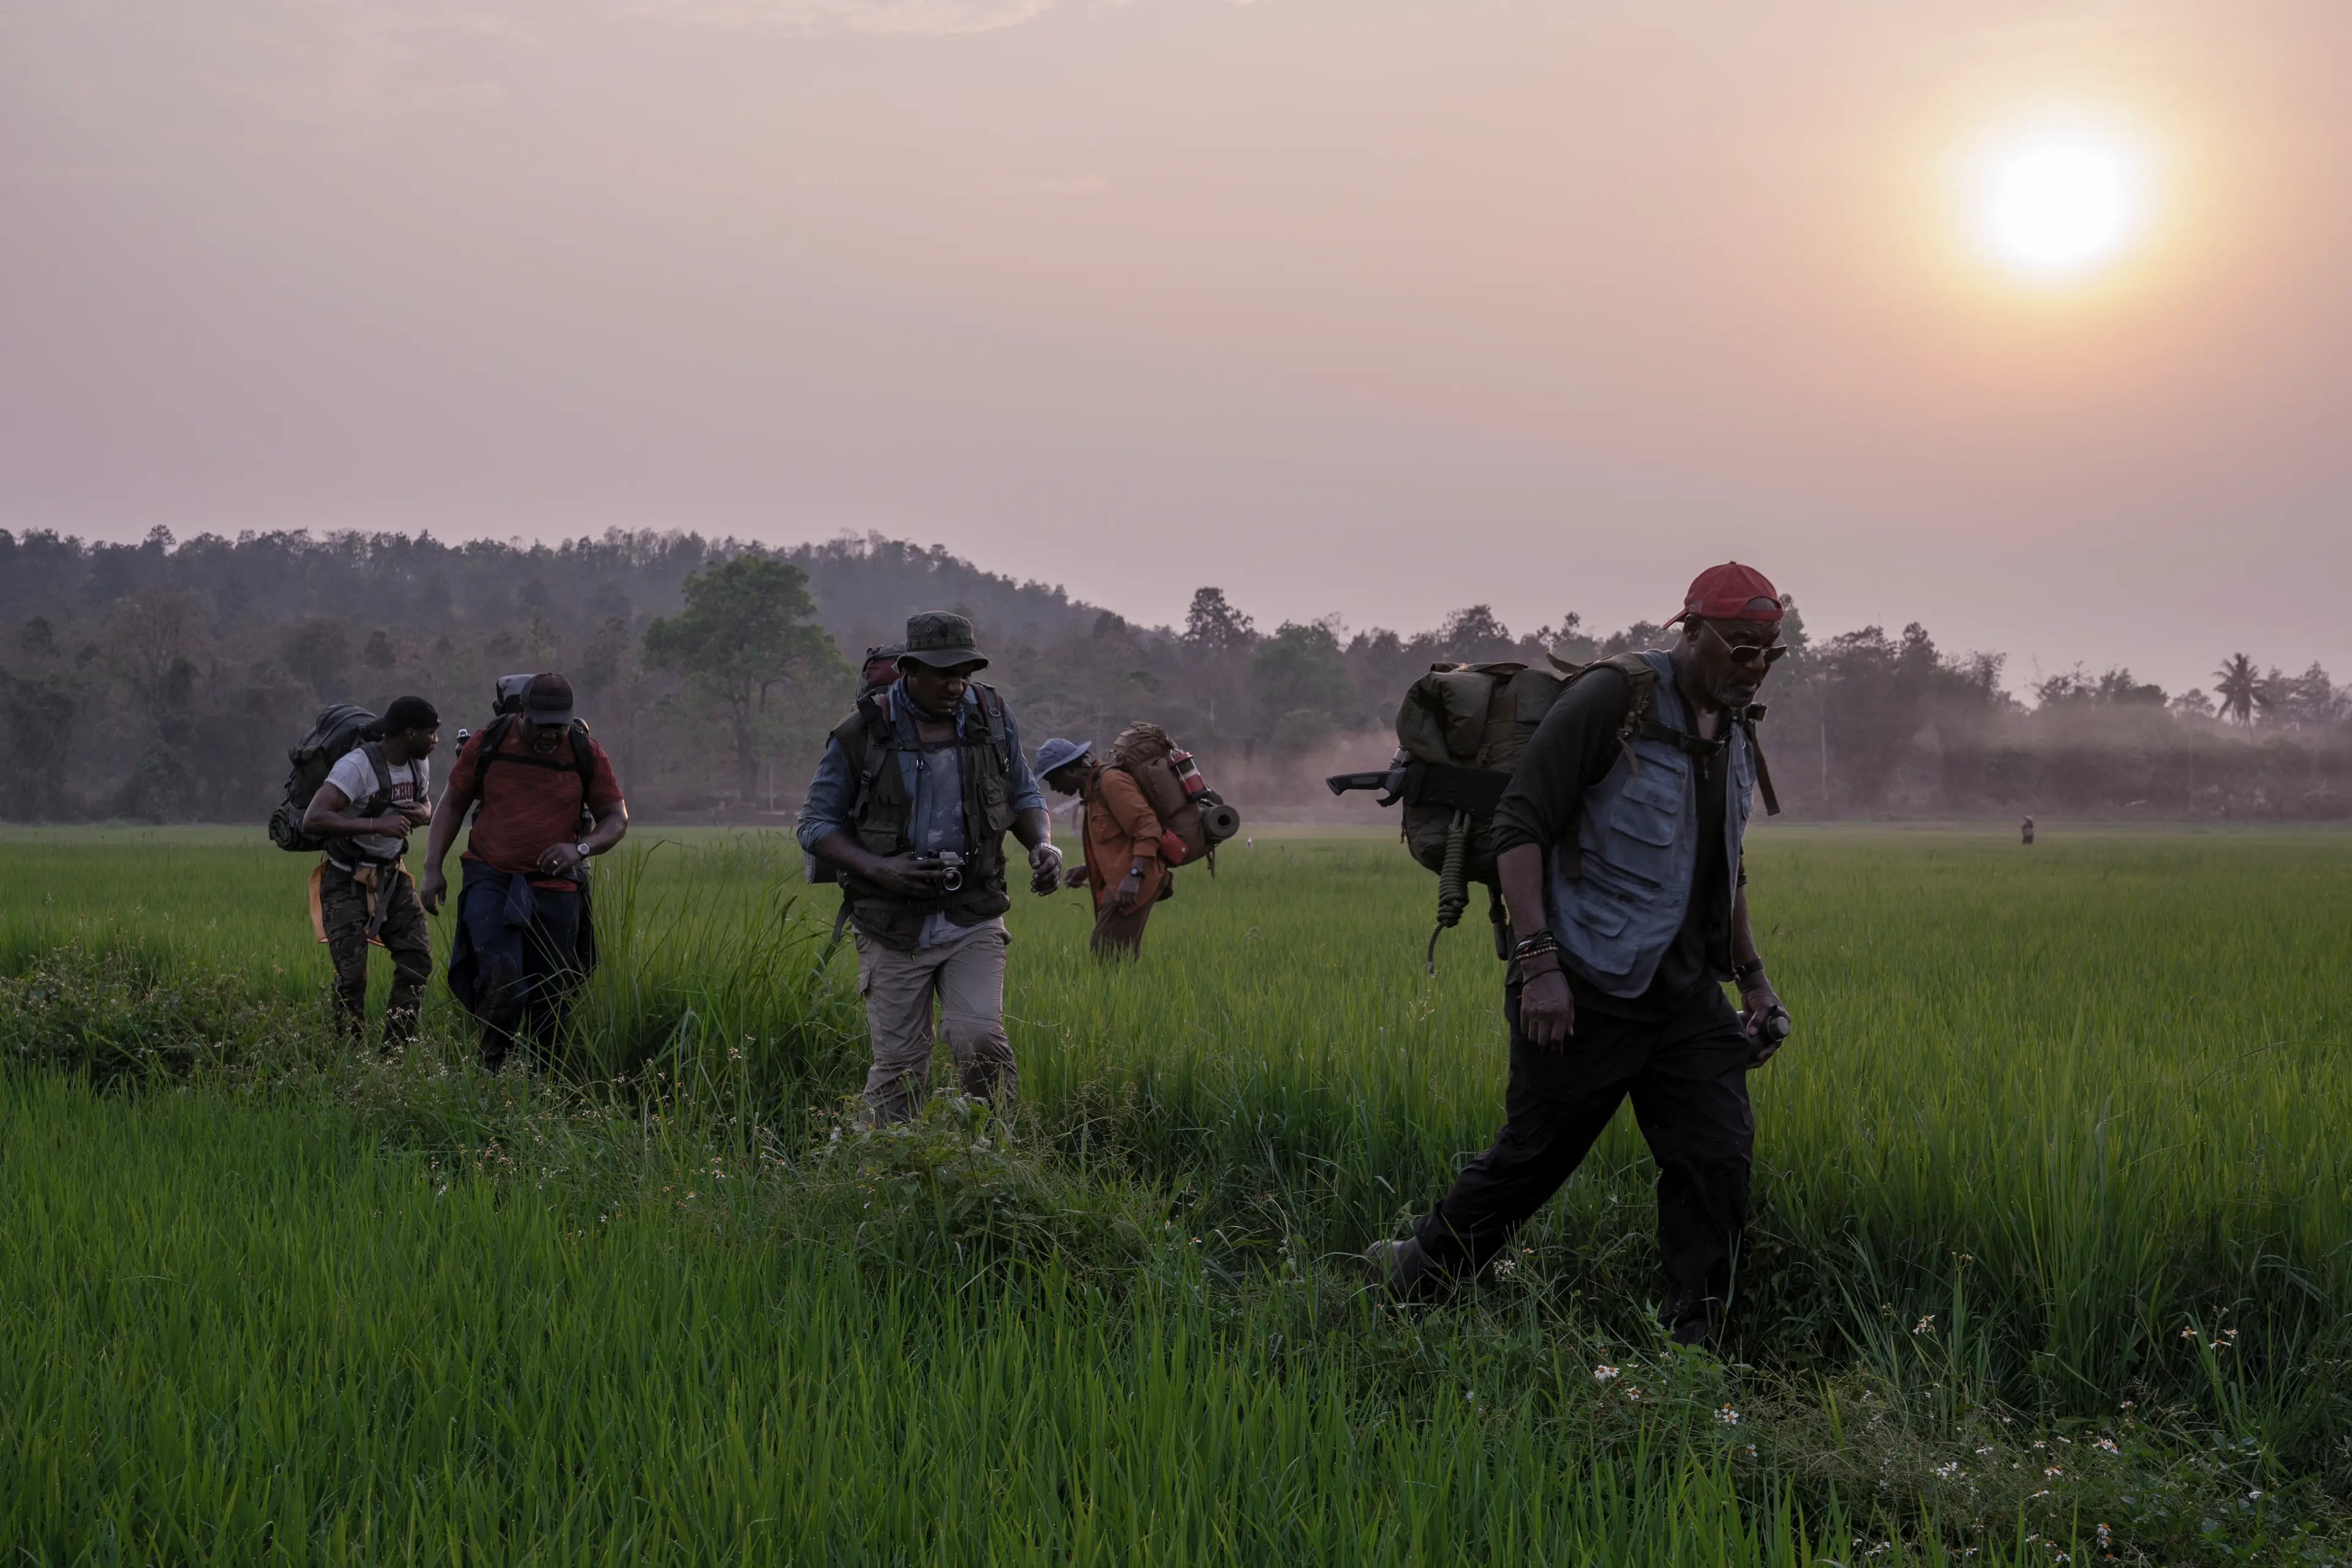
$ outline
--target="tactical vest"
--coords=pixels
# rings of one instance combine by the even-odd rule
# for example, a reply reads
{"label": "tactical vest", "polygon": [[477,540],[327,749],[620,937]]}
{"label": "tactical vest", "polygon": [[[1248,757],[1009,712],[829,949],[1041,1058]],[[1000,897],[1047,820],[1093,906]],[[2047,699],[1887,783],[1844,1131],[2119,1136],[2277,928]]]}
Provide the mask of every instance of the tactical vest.
{"label": "tactical vest", "polygon": [[[956,925],[969,927],[1001,915],[1010,908],[1003,837],[1015,821],[1010,795],[1013,765],[1003,700],[993,688],[974,682],[968,690],[981,722],[966,713],[957,739],[966,859],[958,891],[934,899],[910,900],[845,870],[839,874],[850,919],[863,935],[899,951],[914,951],[929,916],[943,912]],[[832,731],[857,782],[850,814],[850,827],[863,847],[877,857],[889,858],[911,851],[914,802],[899,756],[923,750],[919,742],[902,739],[894,709],[892,689],[861,695],[856,710]]]}
{"label": "tactical vest", "polygon": [[[1647,990],[1688,909],[1697,853],[1697,767],[1727,765],[1725,870],[1735,887],[1760,759],[1753,742],[1753,715],[1727,716],[1720,742],[1701,742],[1690,731],[1687,710],[1675,687],[1668,653],[1651,651],[1603,662],[1614,668],[1636,658],[1649,666],[1653,679],[1639,684],[1622,736],[1622,753],[1603,779],[1586,793],[1572,843],[1556,845],[1547,858],[1547,892],[1552,932],[1577,972],[1608,995],[1635,998]],[[1768,811],[1778,809],[1766,785]]]}

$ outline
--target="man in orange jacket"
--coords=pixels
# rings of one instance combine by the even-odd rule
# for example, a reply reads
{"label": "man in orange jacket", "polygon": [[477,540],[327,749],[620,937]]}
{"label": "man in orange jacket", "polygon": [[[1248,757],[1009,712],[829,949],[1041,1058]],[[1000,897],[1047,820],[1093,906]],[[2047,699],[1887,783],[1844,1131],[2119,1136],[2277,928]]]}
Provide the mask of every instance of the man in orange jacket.
{"label": "man in orange jacket", "polygon": [[1062,795],[1080,797],[1085,803],[1085,864],[1066,873],[1068,886],[1089,885],[1097,913],[1089,946],[1099,959],[1137,955],[1153,904],[1168,894],[1170,872],[1163,860],[1162,826],[1131,774],[1092,759],[1090,743],[1051,737],[1039,747],[1034,772],[1048,787]]}

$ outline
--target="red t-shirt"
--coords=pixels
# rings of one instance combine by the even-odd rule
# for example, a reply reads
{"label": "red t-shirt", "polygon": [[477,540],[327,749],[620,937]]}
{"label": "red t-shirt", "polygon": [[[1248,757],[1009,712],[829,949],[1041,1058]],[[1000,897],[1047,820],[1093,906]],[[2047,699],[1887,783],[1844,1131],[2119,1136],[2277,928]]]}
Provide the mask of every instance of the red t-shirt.
{"label": "red t-shirt", "polygon": [[[449,775],[448,789],[461,794],[479,790],[480,801],[465,855],[506,873],[530,873],[537,869],[540,856],[550,845],[579,842],[583,800],[599,818],[619,805],[624,798],[609,757],[592,736],[588,741],[593,775],[584,781],[577,770],[572,738],[563,736],[551,757],[538,758],[530,750],[525,724],[519,721],[507,725],[497,763],[484,769],[480,754],[484,733],[470,737],[459,752]],[[537,885],[561,889],[574,886],[568,879],[544,879]]]}

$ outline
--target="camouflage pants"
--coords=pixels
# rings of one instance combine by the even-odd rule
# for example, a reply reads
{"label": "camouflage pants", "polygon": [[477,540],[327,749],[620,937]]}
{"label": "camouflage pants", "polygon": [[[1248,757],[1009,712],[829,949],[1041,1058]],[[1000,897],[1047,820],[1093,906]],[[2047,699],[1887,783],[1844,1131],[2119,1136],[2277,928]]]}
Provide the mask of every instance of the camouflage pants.
{"label": "camouflage pants", "polygon": [[[414,1038],[420,999],[432,971],[426,921],[413,882],[404,868],[385,868],[379,869],[379,897],[385,902],[377,936],[393,959],[394,974],[384,1018],[383,1043],[387,1050]],[[368,889],[330,860],[319,883],[320,916],[334,971],[334,994],[341,1026],[355,1040],[364,1040],[370,917]]]}

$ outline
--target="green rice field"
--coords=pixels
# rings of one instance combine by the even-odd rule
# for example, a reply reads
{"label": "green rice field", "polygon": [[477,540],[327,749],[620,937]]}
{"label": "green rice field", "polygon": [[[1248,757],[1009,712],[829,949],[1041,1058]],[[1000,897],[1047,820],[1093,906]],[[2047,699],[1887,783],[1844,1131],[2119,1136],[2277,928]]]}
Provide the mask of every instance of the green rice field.
{"label": "green rice field", "polygon": [[1751,904],[1797,1037],[1755,1078],[1759,1170],[1740,1305],[1717,1353],[1678,1351],[1657,1336],[1648,1158],[1624,1116],[1496,1276],[1440,1308],[1392,1309],[1362,1296],[1351,1256],[1427,1205],[1498,1122],[1506,1050],[1481,903],[1422,970],[1435,885],[1384,835],[1295,831],[1227,847],[1215,877],[1186,870],[1132,967],[1097,968],[1081,894],[1018,902],[1008,999],[1022,1096],[1003,1121],[941,1098],[919,1126],[870,1134],[845,1113],[866,1055],[850,963],[787,835],[640,829],[599,880],[604,957],[561,1071],[483,1077],[437,984],[420,1045],[391,1062],[334,1043],[301,889],[309,866],[247,830],[0,829],[0,1538],[25,1563],[1378,1563],[2343,1562],[2352,1526],[2352,834],[2049,828],[2030,850],[2004,831],[1769,827],[1751,840]]}

